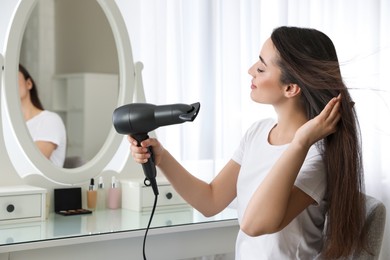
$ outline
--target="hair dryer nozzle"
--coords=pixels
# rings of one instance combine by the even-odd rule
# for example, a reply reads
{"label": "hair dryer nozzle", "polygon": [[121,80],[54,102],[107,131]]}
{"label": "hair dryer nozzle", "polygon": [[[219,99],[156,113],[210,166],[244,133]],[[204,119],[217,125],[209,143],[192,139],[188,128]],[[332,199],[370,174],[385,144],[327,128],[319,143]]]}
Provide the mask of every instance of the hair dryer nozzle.
{"label": "hair dryer nozzle", "polygon": [[161,126],[163,126],[182,123],[188,121],[193,121],[196,117],[200,108],[200,102],[189,105],[185,104],[156,105],[145,103],[134,103],[118,107],[113,114],[113,124],[117,132],[121,134],[131,134],[147,133]]}
{"label": "hair dryer nozzle", "polygon": [[180,115],[179,118],[183,120],[184,121],[193,121],[196,117],[197,116],[200,109],[200,104],[198,101],[197,103],[191,104],[192,108],[193,109],[189,111],[185,114]]}

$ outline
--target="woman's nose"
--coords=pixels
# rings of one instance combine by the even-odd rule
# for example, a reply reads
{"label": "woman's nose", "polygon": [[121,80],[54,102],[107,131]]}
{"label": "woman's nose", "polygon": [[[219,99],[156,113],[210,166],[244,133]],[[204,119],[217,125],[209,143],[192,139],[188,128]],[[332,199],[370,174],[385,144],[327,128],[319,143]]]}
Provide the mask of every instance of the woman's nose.
{"label": "woman's nose", "polygon": [[254,65],[252,65],[248,70],[248,74],[252,76],[254,76],[253,73],[253,69]]}

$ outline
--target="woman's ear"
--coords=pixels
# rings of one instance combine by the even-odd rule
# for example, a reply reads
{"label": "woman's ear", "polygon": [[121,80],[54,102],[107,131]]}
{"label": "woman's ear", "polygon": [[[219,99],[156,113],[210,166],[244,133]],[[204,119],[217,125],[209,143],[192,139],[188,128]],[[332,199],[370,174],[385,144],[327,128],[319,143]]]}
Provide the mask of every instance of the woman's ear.
{"label": "woman's ear", "polygon": [[26,83],[28,90],[31,90],[33,86],[33,84],[30,78],[26,80]]}
{"label": "woman's ear", "polygon": [[285,86],[285,92],[284,90],[285,96],[289,98],[294,97],[300,94],[301,92],[301,88],[296,84],[287,84],[289,85]]}

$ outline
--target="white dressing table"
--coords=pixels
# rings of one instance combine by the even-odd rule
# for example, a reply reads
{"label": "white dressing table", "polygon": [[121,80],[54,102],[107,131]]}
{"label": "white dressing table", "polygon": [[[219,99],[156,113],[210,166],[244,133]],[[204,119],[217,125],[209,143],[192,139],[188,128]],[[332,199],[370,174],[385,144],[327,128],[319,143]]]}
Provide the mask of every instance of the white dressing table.
{"label": "white dressing table", "polygon": [[[0,260],[7,259],[19,260],[26,259],[32,260],[37,259],[43,260],[50,259],[142,259],[142,248],[145,231],[151,212],[138,212],[124,209],[110,210],[96,211],[91,214],[84,215],[66,216],[50,213],[47,220],[0,226]],[[146,255],[148,259],[179,259],[234,252],[235,241],[238,230],[238,226],[235,210],[227,209],[214,217],[206,218],[191,208],[177,211],[156,211],[146,241]]]}
{"label": "white dressing table", "polygon": [[[50,196],[55,188],[88,185],[90,178],[97,178],[103,176],[108,179],[115,174],[120,180],[138,176],[139,166],[129,160],[128,142],[111,128],[103,145],[94,158],[81,167],[70,169],[57,168],[40,154],[27,131],[24,119],[20,113],[19,94],[17,89],[18,67],[24,31],[35,6],[45,15],[48,7],[56,10],[54,3],[64,3],[69,1],[17,0],[0,0],[1,13],[0,20],[0,81],[1,85],[0,114],[0,158],[2,186],[31,185],[45,188]],[[58,260],[81,259],[85,260],[128,259],[142,259],[142,248],[145,231],[151,212],[141,213],[124,209],[113,210],[95,211],[91,215],[61,216],[51,212],[46,220],[26,222],[17,224],[0,224],[0,260]],[[204,218],[197,212],[187,208],[180,211],[156,211],[146,242],[146,254],[149,259],[181,259],[233,252],[237,233],[239,229],[235,211],[229,209],[211,218]],[[119,90],[117,107],[134,101],[145,102],[141,73],[142,65],[133,61],[129,36],[121,13],[114,0],[88,1],[100,8],[111,28],[117,54]],[[43,25],[42,32],[47,33],[51,24],[45,20],[55,17],[49,14],[39,25]],[[42,53],[48,54],[49,49],[44,46],[38,46]],[[36,60],[40,63],[53,69],[47,60]],[[73,19],[72,15],[64,15]],[[107,61],[101,60],[102,65]],[[73,1],[79,3],[87,1]],[[54,29],[51,33],[55,35]]]}

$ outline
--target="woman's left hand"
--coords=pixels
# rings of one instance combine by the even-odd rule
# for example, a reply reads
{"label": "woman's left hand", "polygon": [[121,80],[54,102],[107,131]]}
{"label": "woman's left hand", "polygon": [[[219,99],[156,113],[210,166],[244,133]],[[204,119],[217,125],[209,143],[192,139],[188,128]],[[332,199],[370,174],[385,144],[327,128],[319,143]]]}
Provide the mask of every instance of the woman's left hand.
{"label": "woman's left hand", "polygon": [[341,98],[341,93],[336,97],[331,99],[319,115],[312,119],[307,122],[298,129],[294,137],[293,142],[297,142],[301,145],[309,147],[316,142],[337,131],[337,124],[341,118],[340,111],[339,113]]}

